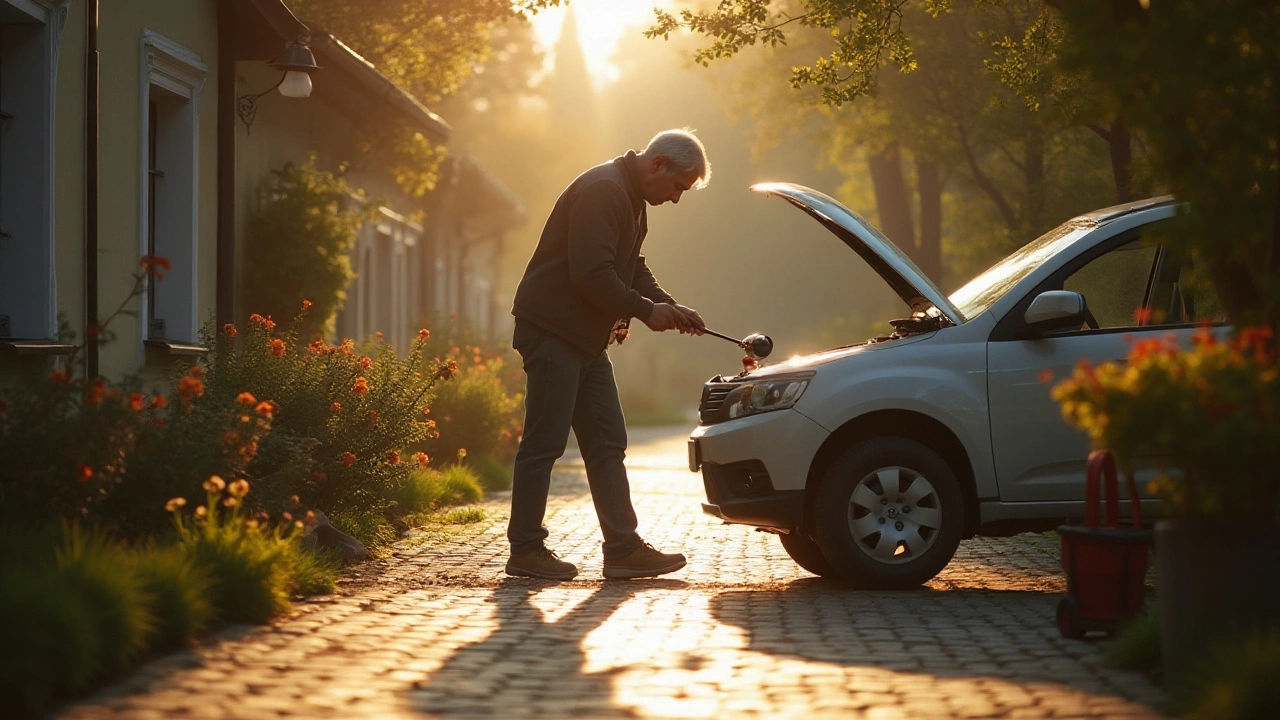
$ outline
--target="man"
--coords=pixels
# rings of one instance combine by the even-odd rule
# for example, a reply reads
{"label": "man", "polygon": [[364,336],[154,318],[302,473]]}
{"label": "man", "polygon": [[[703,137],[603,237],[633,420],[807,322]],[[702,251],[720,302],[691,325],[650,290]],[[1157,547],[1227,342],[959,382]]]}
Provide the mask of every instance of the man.
{"label": "man", "polygon": [[511,517],[507,531],[512,553],[505,570],[510,575],[571,580],[579,571],[544,545],[549,531],[543,526],[552,466],[565,450],[571,428],[577,437],[603,536],[604,576],[610,578],[650,577],[676,571],[686,565],[684,555],[661,553],[639,538],[624,462],[628,436],[606,347],[615,336],[621,343],[628,320],[636,317],[652,330],[702,334],[703,321],[696,311],[680,305],[662,289],[647,266],[640,248],[647,232],[646,204],[678,203],[684,191],[705,186],[712,172],[701,142],[688,130],[669,130],[656,135],[641,154],[633,151],[581,174],[558,198],[514,297],[514,348],[521,354],[527,377],[525,430],[515,459]]}

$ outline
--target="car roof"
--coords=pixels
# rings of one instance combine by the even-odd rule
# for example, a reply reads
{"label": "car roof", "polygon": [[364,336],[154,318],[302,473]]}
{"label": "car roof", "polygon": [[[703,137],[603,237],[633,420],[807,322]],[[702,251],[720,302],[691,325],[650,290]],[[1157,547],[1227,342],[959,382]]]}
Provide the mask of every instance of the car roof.
{"label": "car roof", "polygon": [[1152,208],[1174,204],[1177,200],[1171,195],[1163,195],[1104,208],[1085,213],[1073,218],[1071,222],[1099,226],[1131,214]]}

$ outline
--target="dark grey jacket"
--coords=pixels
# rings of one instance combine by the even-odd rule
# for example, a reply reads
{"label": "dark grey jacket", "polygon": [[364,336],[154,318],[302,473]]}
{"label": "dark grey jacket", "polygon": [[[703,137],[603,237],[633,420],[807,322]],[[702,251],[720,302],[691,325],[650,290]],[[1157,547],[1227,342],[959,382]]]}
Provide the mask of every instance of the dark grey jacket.
{"label": "dark grey jacket", "polygon": [[527,320],[593,356],[605,350],[616,321],[631,318],[648,319],[656,302],[676,302],[659,286],[640,252],[647,230],[646,205],[640,190],[636,154],[630,150],[626,155],[588,170],[573,181],[556,202],[516,292],[512,312],[517,318]]}

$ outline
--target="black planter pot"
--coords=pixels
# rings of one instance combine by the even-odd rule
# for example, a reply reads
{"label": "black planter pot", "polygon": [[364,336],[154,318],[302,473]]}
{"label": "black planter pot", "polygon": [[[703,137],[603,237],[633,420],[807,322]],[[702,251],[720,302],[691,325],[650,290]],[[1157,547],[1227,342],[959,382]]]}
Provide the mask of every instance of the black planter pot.
{"label": "black planter pot", "polygon": [[1166,685],[1172,687],[1205,660],[1207,652],[1215,645],[1261,628],[1280,626],[1280,527],[1249,527],[1246,519],[1227,517],[1217,521],[1179,519],[1160,521],[1155,529],[1158,611],[1161,625],[1163,665]]}

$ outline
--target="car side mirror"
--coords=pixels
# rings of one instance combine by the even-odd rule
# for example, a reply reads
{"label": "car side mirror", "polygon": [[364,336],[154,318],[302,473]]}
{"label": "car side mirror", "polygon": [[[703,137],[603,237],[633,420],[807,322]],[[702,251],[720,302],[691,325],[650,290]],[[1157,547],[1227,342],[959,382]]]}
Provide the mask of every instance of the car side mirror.
{"label": "car side mirror", "polygon": [[1086,301],[1083,295],[1077,292],[1061,290],[1053,290],[1040,293],[1033,300],[1024,315],[1024,333],[1034,335],[1062,330],[1078,328],[1086,321],[1087,311]]}

